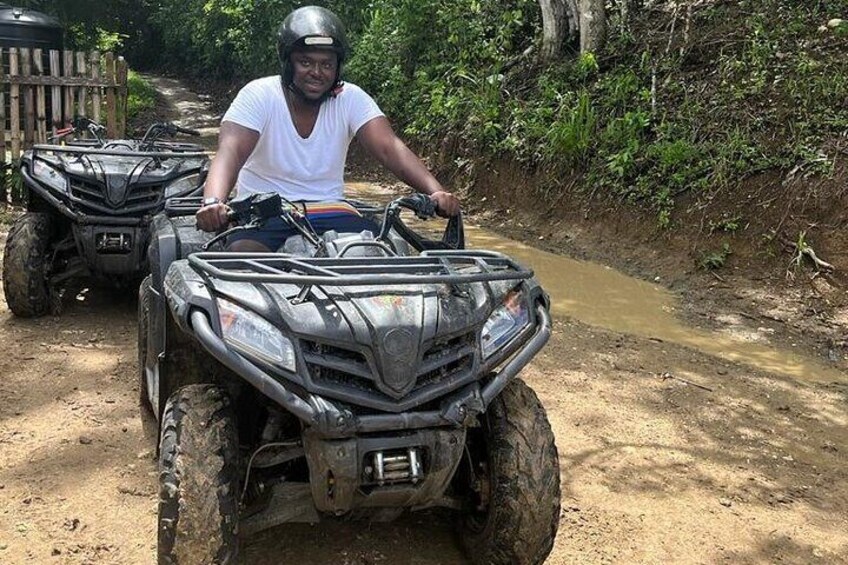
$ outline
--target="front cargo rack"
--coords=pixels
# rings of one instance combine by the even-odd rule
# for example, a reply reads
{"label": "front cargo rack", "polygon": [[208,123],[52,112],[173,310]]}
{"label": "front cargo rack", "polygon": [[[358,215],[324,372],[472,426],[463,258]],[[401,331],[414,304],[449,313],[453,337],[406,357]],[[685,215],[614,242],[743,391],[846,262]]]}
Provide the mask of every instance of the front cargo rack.
{"label": "front cargo rack", "polygon": [[191,158],[208,157],[207,153],[203,151],[195,151],[181,150],[170,147],[171,151],[150,151],[120,150],[85,146],[63,145],[55,145],[37,144],[32,147],[33,155],[37,154],[38,152],[65,153],[77,155],[105,155],[109,156],[148,157],[163,159],[176,158],[184,159]]}
{"label": "front cargo rack", "polygon": [[381,257],[302,258],[272,253],[202,252],[190,255],[188,261],[197,270],[211,277],[225,281],[298,285],[303,286],[386,286],[404,284],[461,284],[483,282],[524,280],[533,277],[533,271],[518,264],[505,255],[492,251],[444,250],[431,250],[414,257],[387,256]]}

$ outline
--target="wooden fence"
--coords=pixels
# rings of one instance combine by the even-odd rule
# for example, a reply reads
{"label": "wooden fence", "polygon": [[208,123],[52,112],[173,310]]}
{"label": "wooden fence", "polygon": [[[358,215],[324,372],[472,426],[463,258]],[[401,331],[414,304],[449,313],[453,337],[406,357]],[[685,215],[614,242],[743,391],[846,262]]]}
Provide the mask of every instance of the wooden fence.
{"label": "wooden fence", "polygon": [[[8,174],[24,151],[37,143],[45,143],[56,130],[67,126],[74,116],[84,116],[103,124],[104,114],[108,138],[124,137],[126,128],[127,66],[122,57],[116,57],[111,53],[65,51],[22,48],[0,48],[0,148],[0,206],[8,202],[17,203],[22,195],[15,190],[14,174]],[[8,195],[7,186],[12,189]]]}
{"label": "wooden fence", "polygon": [[[122,137],[125,132],[125,124],[127,89],[127,66],[122,57],[116,57],[111,53],[62,51],[21,48],[0,48],[0,62],[3,72],[0,81],[0,134],[12,160],[18,159],[22,151],[37,143],[45,143],[51,134],[67,125],[74,116],[85,116],[102,123],[104,115],[109,138]],[[0,165],[6,164],[6,151],[0,153]]]}

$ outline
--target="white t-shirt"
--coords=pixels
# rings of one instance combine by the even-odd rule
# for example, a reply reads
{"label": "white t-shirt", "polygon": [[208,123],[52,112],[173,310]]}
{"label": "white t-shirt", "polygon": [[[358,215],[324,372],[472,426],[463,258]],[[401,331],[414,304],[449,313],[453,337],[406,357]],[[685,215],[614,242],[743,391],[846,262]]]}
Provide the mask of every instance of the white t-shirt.
{"label": "white t-shirt", "polygon": [[239,174],[237,184],[237,197],[242,198],[252,193],[277,192],[291,200],[324,201],[341,199],[343,195],[343,172],[349,145],[359,128],[369,121],[384,114],[374,100],[358,86],[345,82],[342,92],[321,104],[317,120],[309,137],[304,139],[297,132],[285,99],[279,74],[254,80],[241,89],[222,119],[256,131],[260,134],[257,144]]}

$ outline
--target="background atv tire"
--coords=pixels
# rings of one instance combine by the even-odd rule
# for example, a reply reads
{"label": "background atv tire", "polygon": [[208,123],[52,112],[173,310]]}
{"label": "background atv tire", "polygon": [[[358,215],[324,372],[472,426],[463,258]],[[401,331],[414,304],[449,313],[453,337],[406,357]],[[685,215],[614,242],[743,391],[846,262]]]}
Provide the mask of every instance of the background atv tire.
{"label": "background atv tire", "polygon": [[49,214],[27,212],[17,219],[8,233],[5,250],[3,268],[3,282],[6,301],[11,311],[19,317],[37,317],[47,313],[51,306],[50,294],[46,277],[49,266],[49,248],[51,233],[51,223]]}
{"label": "background atv tire", "polygon": [[158,564],[185,565],[235,564],[238,551],[237,535],[238,513],[238,439],[230,398],[223,389],[212,385],[190,385],[177,390],[168,400],[162,417],[159,466],[160,489],[158,535]]}
{"label": "background atv tire", "polygon": [[138,370],[139,400],[143,410],[150,412],[154,410],[149,401],[145,370],[148,347],[148,334],[150,303],[150,298],[152,279],[152,275],[147,275],[142,281],[139,287],[138,306],[138,335],[137,339],[138,349]]}
{"label": "background atv tire", "polygon": [[559,523],[560,509],[560,485],[558,456],[552,431],[544,409],[533,390],[520,380],[514,379],[492,403],[484,416],[482,434],[485,443],[488,491],[487,511],[464,515],[461,520],[460,534],[467,553],[476,565],[535,565],[543,562],[551,552]]}

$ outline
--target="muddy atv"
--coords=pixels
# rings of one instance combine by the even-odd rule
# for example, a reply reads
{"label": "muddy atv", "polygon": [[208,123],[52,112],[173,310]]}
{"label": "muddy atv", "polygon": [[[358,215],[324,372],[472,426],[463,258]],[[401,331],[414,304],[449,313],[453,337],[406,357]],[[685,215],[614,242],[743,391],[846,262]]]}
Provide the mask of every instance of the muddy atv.
{"label": "muddy atv", "polygon": [[[72,278],[89,277],[111,285],[134,286],[147,271],[146,257],[149,224],[154,215],[162,210],[167,197],[191,195],[201,186],[208,168],[208,159],[200,145],[162,140],[180,133],[194,135],[200,134],[168,122],[151,125],[142,139],[104,139],[105,127],[85,118],[76,118],[70,127],[57,133],[49,145],[36,145],[22,156],[19,168],[26,192],[26,212],[17,219],[8,234],[3,265],[5,297],[10,309],[16,316],[33,317],[60,310],[62,291]],[[91,137],[67,141],[68,136],[78,137],[84,133]]]}
{"label": "muddy atv", "polygon": [[211,239],[195,228],[193,215],[199,206],[199,199],[174,199],[155,220],[150,252],[151,275],[141,284],[139,306],[140,391],[159,423],[159,462],[158,563],[163,564],[234,563],[240,537],[284,523],[315,523],[329,516],[389,521],[405,511],[439,507],[453,510],[467,555],[478,564],[532,564],[544,562],[552,548],[561,510],[558,454],[547,416],[534,391],[517,376],[551,336],[549,300],[531,272],[500,253],[464,249],[461,217],[452,218],[440,240],[428,239],[411,228],[401,211],[410,210],[423,219],[434,215],[433,205],[427,197],[403,197],[383,208],[354,203],[358,210],[381,225],[379,233],[315,233],[296,208],[276,195],[260,195],[236,205],[230,214],[240,230],[259,226],[270,217],[279,217],[300,231],[275,253],[220,252],[221,235]]}

